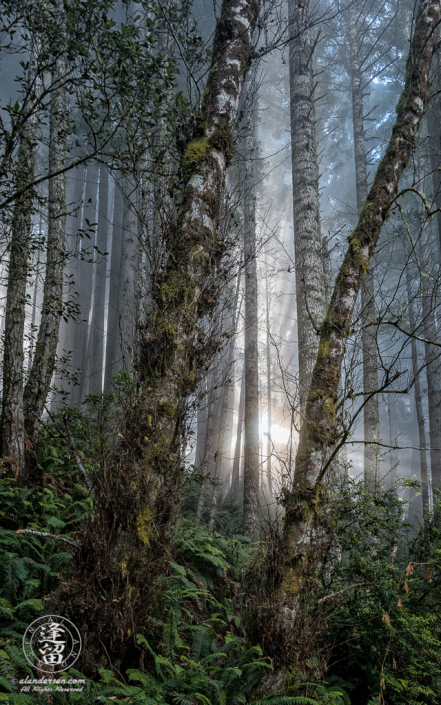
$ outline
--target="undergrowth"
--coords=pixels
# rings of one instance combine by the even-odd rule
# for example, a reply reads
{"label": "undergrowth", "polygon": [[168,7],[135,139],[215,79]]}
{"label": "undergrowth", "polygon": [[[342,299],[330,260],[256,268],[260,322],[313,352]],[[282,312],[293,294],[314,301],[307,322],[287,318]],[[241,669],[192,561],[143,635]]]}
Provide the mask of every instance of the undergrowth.
{"label": "undergrowth", "polygon": [[[63,430],[63,418],[59,415],[42,429],[38,443],[28,451],[33,486],[21,489],[3,467],[0,484],[0,701],[19,704],[128,703],[143,705],[226,705],[253,702],[253,692],[262,674],[272,669],[272,662],[263,654],[258,632],[250,643],[247,606],[252,585],[264,577],[270,554],[274,557],[277,546],[252,546],[240,533],[240,503],[227,495],[219,505],[217,532],[191,520],[191,501],[170,531],[171,554],[164,571],[155,578],[155,591],[160,597],[160,609],[144,605],[148,616],[146,632],[135,635],[140,660],[122,674],[110,663],[92,680],[81,675],[81,665],[59,676],[62,680],[85,679],[83,692],[64,692],[60,684],[45,684],[46,692],[34,692],[19,680],[38,677],[38,670],[26,661],[20,644],[26,627],[38,616],[57,613],[57,600],[75,577],[75,547],[60,539],[81,543],[82,533],[95,512],[88,489]],[[439,507],[412,539],[397,487],[372,499],[361,484],[348,479],[330,494],[323,534],[327,543],[327,556],[317,570],[316,586],[310,601],[311,623],[325,625],[316,633],[316,656],[307,659],[307,666],[290,673],[286,688],[255,705],[428,705],[438,705],[441,694],[441,623],[440,619],[441,527]],[[112,406],[119,400],[113,395],[90,398],[83,414],[74,409],[66,419],[82,461],[90,478],[118,442]],[[22,529],[57,535],[58,539],[22,533]]]}

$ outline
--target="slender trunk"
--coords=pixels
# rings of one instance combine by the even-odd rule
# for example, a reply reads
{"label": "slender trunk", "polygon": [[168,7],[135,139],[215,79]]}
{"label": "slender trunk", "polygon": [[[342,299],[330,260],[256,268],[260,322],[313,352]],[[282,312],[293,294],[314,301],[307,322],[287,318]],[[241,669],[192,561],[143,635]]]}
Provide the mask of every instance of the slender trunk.
{"label": "slender trunk", "polygon": [[240,397],[239,402],[237,424],[236,441],[234,454],[232,476],[231,491],[238,494],[240,491],[240,471],[242,451],[242,437],[244,421],[245,389],[245,379],[243,374],[240,384]]}
{"label": "slender trunk", "polygon": [[323,261],[323,247],[321,235],[319,206],[320,202],[318,161],[316,144],[314,94],[313,56],[314,42],[311,30],[307,27],[310,20],[308,1],[300,12],[295,3],[289,3],[290,32],[296,37],[290,42],[289,49],[291,134],[295,260],[298,340],[300,413],[304,417],[307,394],[318,349],[319,339],[316,329],[322,323],[325,313],[325,299]]}
{"label": "slender trunk", "polygon": [[[34,332],[36,329],[37,311],[38,291],[39,287],[40,261],[41,252],[40,247],[37,252],[37,259],[35,267],[35,282],[34,286],[32,306],[31,325],[31,341],[29,349],[28,360],[28,375],[30,371],[32,366],[33,350],[33,342]],[[40,216],[40,234],[41,236],[42,224],[42,219]]]}
{"label": "slender trunk", "polygon": [[76,323],[73,348],[72,365],[73,371],[79,375],[79,383],[72,391],[72,405],[79,405],[88,391],[88,382],[85,378],[84,374],[88,344],[90,319],[93,291],[93,265],[90,260],[95,256],[92,247],[95,243],[96,232],[90,228],[91,224],[96,224],[98,211],[98,194],[99,170],[96,162],[92,162],[87,166],[85,191],[81,227],[83,232],[81,242],[81,258],[79,262],[77,286],[79,313],[80,320]]}
{"label": "slender trunk", "polygon": [[110,278],[108,308],[106,350],[105,387],[105,392],[111,392],[111,387],[112,375],[117,372],[120,367],[121,359],[118,330],[118,324],[121,314],[121,304],[119,294],[119,290],[121,266],[124,198],[118,183],[115,183],[114,194],[112,240],[110,271]]}
{"label": "slender trunk", "polygon": [[215,481],[212,494],[209,519],[209,528],[213,529],[215,520],[217,499],[218,495],[222,461],[224,454],[229,394],[231,383],[230,377],[233,359],[238,319],[240,314],[239,298],[240,288],[240,266],[237,278],[236,290],[234,298],[232,314],[231,337],[228,344],[224,379],[224,383],[222,391],[222,400],[217,448],[215,459],[214,477]]}
{"label": "slender trunk", "polygon": [[127,371],[131,371],[132,353],[134,344],[135,328],[135,300],[136,284],[138,276],[138,262],[140,252],[135,205],[132,201],[137,193],[133,190],[129,199],[125,198],[123,216],[123,226],[119,298],[120,314],[117,323],[117,333],[119,345],[119,353],[121,357],[123,368]]}
{"label": "slender trunk", "polygon": [[[48,394],[55,366],[61,316],[63,311],[63,275],[66,256],[65,227],[66,223],[66,174],[60,174],[49,180],[48,226],[46,264],[41,320],[31,369],[24,391],[25,430],[31,437],[37,435]],[[67,93],[63,83],[66,70],[66,62],[62,55],[56,59],[52,77],[52,86],[60,86],[53,90],[50,113],[49,173],[56,173],[64,167],[66,156],[67,126]]]}
{"label": "slender trunk", "polygon": [[389,454],[390,468],[389,477],[385,484],[387,488],[393,487],[394,481],[397,474],[399,459],[397,445],[398,447],[398,439],[399,435],[397,419],[398,411],[398,401],[396,395],[392,393],[387,394],[388,400],[389,438],[390,451]]}
{"label": "slender trunk", "polygon": [[96,246],[98,250],[95,254],[96,262],[94,268],[93,310],[90,317],[90,327],[85,369],[85,376],[88,381],[88,393],[101,392],[102,388],[104,355],[104,338],[106,291],[107,259],[103,254],[107,251],[108,239],[109,205],[109,174],[105,166],[101,166],[99,186],[99,207],[97,229]]}
{"label": "slender trunk", "polygon": [[[435,311],[434,292],[432,273],[432,266],[433,260],[430,239],[431,228],[430,223],[426,223],[423,227],[419,240],[420,247],[421,267],[420,273],[424,338],[435,343],[425,342],[425,356],[428,392],[429,422],[430,454],[432,485],[434,493],[441,488],[441,364],[440,349],[436,344],[438,337],[434,309]],[[433,496],[436,501],[439,497]]]}
{"label": "slender trunk", "polygon": [[244,486],[243,509],[243,533],[253,542],[258,541],[260,533],[259,478],[260,463],[259,442],[259,380],[258,357],[258,299],[256,244],[256,222],[253,161],[255,156],[254,139],[254,121],[253,116],[246,141],[245,167],[244,242],[245,279],[245,336],[244,359],[245,383],[244,422]]}
{"label": "slender trunk", "polygon": [[[412,370],[414,381],[415,403],[419,438],[419,449],[420,467],[422,487],[422,494],[423,512],[429,511],[429,493],[428,470],[426,448],[426,440],[425,425],[422,404],[422,399],[417,350],[417,344],[415,338],[411,337],[411,344]],[[406,267],[406,277],[410,333],[416,332],[416,325],[412,294],[411,279],[411,275],[408,267]]]}
{"label": "slender trunk", "polygon": [[[357,36],[356,15],[356,7],[351,3],[348,12],[349,25],[348,29],[350,52],[350,69],[352,96],[357,205],[358,215],[360,215],[368,194],[366,149],[365,140],[363,95],[362,76],[358,52],[359,40]],[[368,270],[364,279],[361,290],[362,320],[363,389],[366,396],[372,394],[378,387],[376,343],[376,328],[371,325],[375,320],[374,283],[372,270]],[[364,476],[366,488],[373,494],[379,489],[378,466],[376,459],[375,446],[370,444],[378,434],[379,424],[379,416],[378,397],[375,393],[365,401],[364,410]]]}
{"label": "slender trunk", "polygon": [[[64,307],[65,315],[61,320],[57,355],[59,359],[64,361],[64,369],[60,370],[60,376],[55,378],[55,384],[60,390],[62,395],[67,394],[71,397],[73,387],[71,378],[72,356],[74,348],[76,328],[75,322],[78,299],[78,295],[76,291],[78,278],[79,265],[78,252],[78,231],[81,226],[84,195],[86,167],[82,165],[68,175],[66,185],[66,231],[68,255],[68,261],[64,273]],[[59,406],[59,399],[58,395],[52,399],[51,411],[56,412]]]}
{"label": "slender trunk", "polygon": [[[3,364],[3,381],[1,433],[2,457],[11,460],[20,484],[26,483],[27,478],[25,459],[23,389],[24,347],[23,347],[27,282],[29,271],[30,245],[32,235],[33,189],[27,189],[16,198],[12,218],[10,252],[5,313],[5,326]],[[35,139],[38,120],[37,110],[35,106],[23,128],[18,149],[15,176],[15,185],[18,192],[32,180],[35,168]],[[41,81],[37,73],[37,65],[38,50],[34,45],[31,55],[27,83],[31,93],[30,101],[38,103]]]}
{"label": "slender trunk", "polygon": [[207,410],[206,380],[204,380],[201,391],[204,394],[198,406],[197,415],[197,434],[195,454],[195,465],[198,469],[202,465],[204,456],[206,440],[207,430],[208,408]]}
{"label": "slender trunk", "polygon": [[[309,390],[305,421],[300,431],[299,447],[297,452],[293,489],[285,495],[285,511],[283,537],[281,551],[281,578],[272,601],[275,609],[266,611],[267,626],[272,638],[266,642],[266,653],[275,657],[275,672],[261,682],[258,690],[266,694],[283,683],[289,665],[293,663],[296,640],[291,638],[293,630],[299,627],[301,619],[300,607],[311,577],[312,564],[318,548],[316,544],[318,516],[321,508],[323,481],[345,438],[339,438],[336,423],[338,392],[346,346],[351,329],[353,312],[361,286],[402,174],[415,148],[417,134],[429,96],[429,75],[436,44],[435,28],[440,18],[440,1],[424,0],[419,4],[407,62],[405,83],[397,108],[397,117],[388,146],[378,168],[358,223],[349,238],[349,245],[338,274],[328,311],[320,330],[320,344]],[[285,648],[272,650],[282,642]]]}
{"label": "slender trunk", "polygon": [[270,324],[270,304],[268,284],[268,270],[266,273],[266,359],[267,393],[267,431],[266,468],[267,482],[270,501],[273,497],[272,476],[272,446],[271,437],[272,415],[272,400],[271,377],[271,347]]}

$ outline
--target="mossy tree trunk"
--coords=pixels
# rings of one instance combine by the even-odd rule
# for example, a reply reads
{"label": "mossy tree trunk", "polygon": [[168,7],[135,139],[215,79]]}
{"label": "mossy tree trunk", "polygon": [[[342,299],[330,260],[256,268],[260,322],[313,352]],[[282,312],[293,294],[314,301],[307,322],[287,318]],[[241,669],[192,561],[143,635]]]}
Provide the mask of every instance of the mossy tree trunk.
{"label": "mossy tree trunk", "polygon": [[[84,627],[93,624],[95,629],[84,637],[83,664],[89,671],[104,659],[103,642],[116,668],[134,663],[127,653],[136,648],[135,635],[145,627],[147,618],[145,607],[151,595],[154,575],[168,558],[165,534],[178,504],[185,401],[197,388],[199,367],[206,366],[216,346],[207,351],[200,321],[213,310],[219,291],[215,275],[224,250],[219,234],[222,196],[226,171],[234,150],[234,128],[240,95],[252,56],[252,35],[258,12],[258,3],[253,0],[224,0],[214,36],[212,63],[200,109],[194,124],[193,138],[187,143],[182,159],[183,192],[176,225],[169,234],[169,257],[153,288],[153,312],[147,328],[140,332],[140,347],[137,365],[138,379],[136,392],[127,407],[119,438],[118,461],[113,473],[101,472],[98,494],[102,493],[102,508],[84,538],[82,552],[78,557],[77,580],[64,600],[82,616]],[[106,600],[102,599],[102,585],[108,585]]]}
{"label": "mossy tree trunk", "polygon": [[[363,388],[366,398],[363,411],[364,425],[364,476],[366,488],[374,494],[379,488],[378,465],[376,458],[375,446],[370,443],[378,435],[379,425],[379,417],[378,396],[372,393],[378,388],[376,328],[372,324],[375,320],[375,302],[374,281],[372,269],[368,269],[361,288],[362,324]],[[348,33],[350,52],[350,72],[352,96],[357,208],[359,217],[368,195],[366,149],[365,140],[363,92],[361,64],[359,54],[359,48],[362,44],[361,39],[357,32],[356,15],[356,7],[351,3],[348,12]]]}
{"label": "mossy tree trunk", "polygon": [[299,373],[299,389],[300,415],[304,418],[307,394],[317,353],[319,340],[316,329],[322,322],[325,314],[325,283],[323,267],[323,245],[321,237],[320,214],[319,176],[316,139],[313,60],[314,42],[312,31],[308,26],[310,22],[309,1],[300,9],[293,1],[289,6],[290,33],[294,37],[289,45],[290,103],[294,226]]}
{"label": "mossy tree trunk", "polygon": [[301,618],[301,604],[311,580],[311,560],[315,551],[314,539],[322,501],[322,486],[324,478],[339,448],[336,424],[337,404],[342,365],[350,332],[353,310],[384,222],[387,216],[401,176],[415,148],[417,134],[429,96],[429,74],[436,45],[435,28],[440,17],[440,1],[425,0],[419,4],[407,62],[405,83],[397,108],[397,117],[387,149],[379,165],[357,225],[348,239],[349,245],[335,284],[327,314],[320,328],[320,344],[308,393],[304,423],[301,429],[292,491],[286,492],[284,526],[281,552],[282,556],[281,577],[274,597],[275,611],[268,610],[267,626],[270,636],[266,642],[267,652],[273,652],[276,669],[260,687],[260,691],[267,693],[283,683],[287,670],[295,658],[295,632]]}

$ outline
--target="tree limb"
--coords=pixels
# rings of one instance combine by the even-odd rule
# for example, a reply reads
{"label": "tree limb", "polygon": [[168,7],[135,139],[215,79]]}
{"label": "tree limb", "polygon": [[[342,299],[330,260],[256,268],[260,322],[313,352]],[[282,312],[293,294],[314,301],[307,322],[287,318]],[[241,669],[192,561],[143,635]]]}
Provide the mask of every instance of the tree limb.
{"label": "tree limb", "polygon": [[27,534],[39,536],[47,538],[52,538],[64,542],[77,548],[81,548],[79,544],[73,541],[52,533],[43,532],[27,529],[20,529],[15,532],[18,534]]}

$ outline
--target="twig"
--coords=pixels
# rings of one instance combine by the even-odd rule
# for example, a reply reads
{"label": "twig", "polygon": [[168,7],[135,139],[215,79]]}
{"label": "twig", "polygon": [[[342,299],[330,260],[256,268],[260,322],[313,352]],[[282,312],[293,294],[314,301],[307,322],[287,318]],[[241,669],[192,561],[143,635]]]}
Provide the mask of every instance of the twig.
{"label": "twig", "polygon": [[127,683],[124,677],[121,673],[112,663],[110,657],[106,648],[104,644],[100,638],[99,639],[99,640],[103,647],[109,660],[109,661],[111,668],[115,670],[119,674],[126,685],[127,685]]}
{"label": "twig", "polygon": [[39,536],[43,537],[56,539],[71,545],[77,548],[81,548],[79,544],[73,541],[51,533],[42,532],[28,529],[20,529],[15,532],[18,534],[27,534]]}
{"label": "twig", "polygon": [[372,583],[365,582],[361,582],[347,587],[337,592],[328,595],[322,598],[318,601],[318,604],[322,603],[326,601],[342,594],[351,589],[353,589],[360,586],[367,585],[371,585]]}
{"label": "twig", "polygon": [[74,455],[77,465],[84,478],[88,488],[93,501],[96,502],[95,493],[92,484],[88,475],[84,467],[81,462],[68,425],[66,416],[67,415],[63,414],[63,420],[66,430],[72,451]]}

